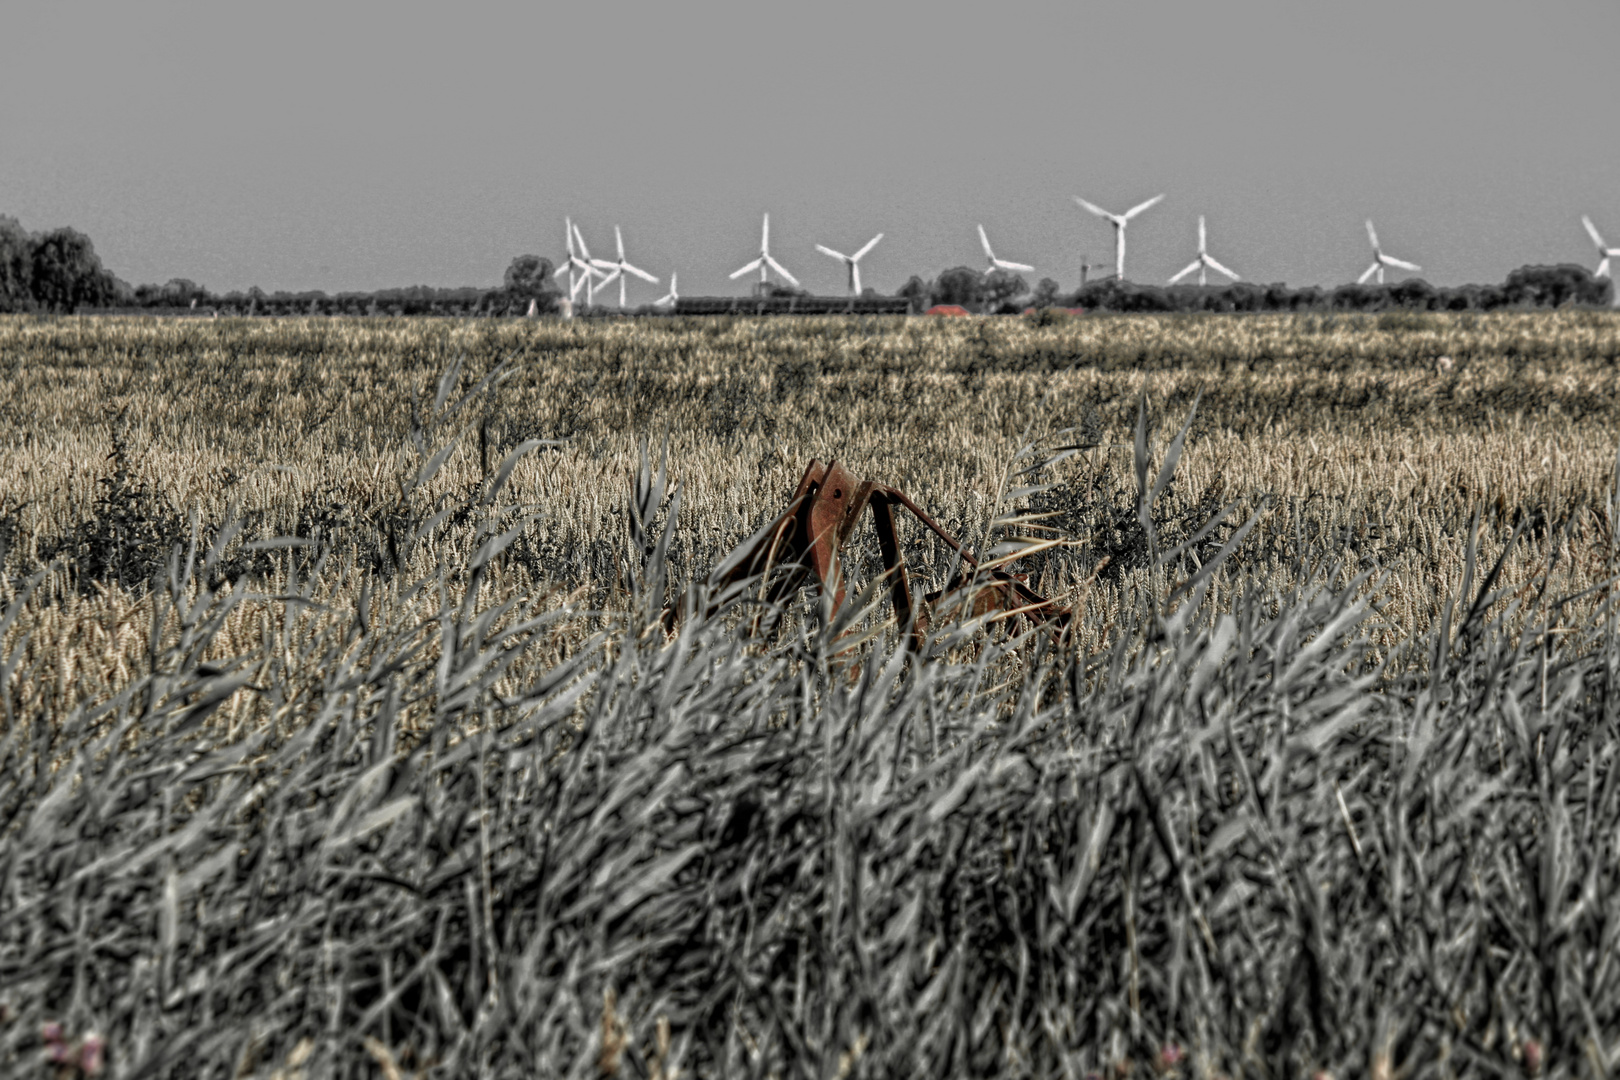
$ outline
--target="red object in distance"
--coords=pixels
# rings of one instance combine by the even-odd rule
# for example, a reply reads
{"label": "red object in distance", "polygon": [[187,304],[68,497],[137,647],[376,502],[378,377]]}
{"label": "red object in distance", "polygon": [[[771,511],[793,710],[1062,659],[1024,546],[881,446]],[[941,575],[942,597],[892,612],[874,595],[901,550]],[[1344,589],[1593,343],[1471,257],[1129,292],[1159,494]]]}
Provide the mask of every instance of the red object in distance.
{"label": "red object in distance", "polygon": [[951,317],[967,316],[971,313],[959,305],[937,305],[925,311],[925,315],[953,316]]}

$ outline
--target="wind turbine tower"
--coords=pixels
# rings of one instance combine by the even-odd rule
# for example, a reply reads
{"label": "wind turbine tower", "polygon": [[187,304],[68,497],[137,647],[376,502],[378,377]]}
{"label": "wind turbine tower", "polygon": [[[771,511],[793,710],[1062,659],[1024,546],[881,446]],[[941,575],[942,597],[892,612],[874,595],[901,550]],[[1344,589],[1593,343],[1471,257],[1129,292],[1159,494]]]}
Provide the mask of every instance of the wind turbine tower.
{"label": "wind turbine tower", "polygon": [[1166,196],[1162,193],[1120,214],[1114,214],[1078,196],[1074,196],[1076,203],[1095,215],[1111,222],[1114,226],[1116,237],[1116,279],[1124,281],[1125,231],[1131,219],[1160,202]]}
{"label": "wind turbine tower", "polygon": [[580,230],[575,224],[572,229],[578,251],[577,262],[584,266],[585,270],[580,283],[585,286],[587,307],[594,306],[595,277],[606,277],[605,273],[597,268],[598,261],[591,257]]}
{"label": "wind turbine tower", "polygon": [[1199,242],[1197,259],[1170,279],[1168,283],[1173,284],[1196,269],[1199,273],[1199,286],[1207,285],[1207,269],[1213,269],[1227,276],[1234,282],[1240,280],[1239,276],[1219,263],[1207,254],[1205,220],[1201,214],[1199,220]]}
{"label": "wind turbine tower", "polygon": [[652,284],[657,284],[660,279],[626,261],[621,229],[616,224],[615,231],[618,257],[617,261],[599,260],[591,260],[592,264],[605,270],[611,267],[611,273],[607,273],[600,285],[604,288],[616,279],[619,281],[619,307],[622,311],[626,306],[626,273],[631,273]]}
{"label": "wind turbine tower", "polygon": [[859,260],[872,250],[883,237],[884,233],[879,233],[853,255],[846,255],[820,244],[815,245],[819,251],[831,257],[841,260],[846,264],[848,273],[848,286],[851,296],[858,297],[861,293],[860,275],[858,266]]}
{"label": "wind turbine tower", "polygon": [[771,256],[768,249],[769,227],[768,212],[763,219],[761,252],[757,258],[730,274],[730,278],[734,280],[757,269],[760,275],[759,282],[760,291],[763,292],[764,287],[768,282],[768,271],[772,269],[796,288],[800,287],[800,283]]}
{"label": "wind turbine tower", "polygon": [[[554,273],[554,277],[561,277],[566,271],[569,281],[568,293],[570,302],[576,301],[581,286],[588,284],[592,276],[600,274],[588,259],[588,254],[584,259],[577,253],[575,240],[578,232],[569,218],[565,218],[565,231],[567,259]],[[576,280],[575,276],[576,270],[584,275]],[[582,239],[579,246],[583,249]]]}
{"label": "wind turbine tower", "polygon": [[1384,284],[1384,271],[1386,267],[1396,268],[1416,272],[1421,270],[1421,266],[1386,255],[1382,251],[1372,222],[1369,218],[1365,223],[1374,254],[1374,261],[1358,279],[1357,283],[1362,284],[1375,274],[1379,284]]}

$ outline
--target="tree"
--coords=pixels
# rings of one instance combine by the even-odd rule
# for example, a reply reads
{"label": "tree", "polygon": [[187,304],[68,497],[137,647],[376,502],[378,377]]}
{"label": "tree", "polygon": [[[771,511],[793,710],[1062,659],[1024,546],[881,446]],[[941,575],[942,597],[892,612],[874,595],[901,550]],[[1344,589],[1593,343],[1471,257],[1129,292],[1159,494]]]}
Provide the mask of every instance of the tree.
{"label": "tree", "polygon": [[162,286],[160,294],[164,306],[189,307],[194,300],[199,304],[207,304],[208,296],[207,290],[190,279],[172,278]]}
{"label": "tree", "polygon": [[906,298],[910,303],[910,309],[913,314],[920,314],[927,309],[932,286],[917,275],[913,275],[897,293],[897,296]]}
{"label": "tree", "polygon": [[1015,298],[1029,293],[1029,287],[1023,278],[1015,273],[998,269],[985,276],[981,288],[981,293],[986,311],[1008,313],[1002,309],[1009,309],[1015,313],[1017,309],[1013,302]]}
{"label": "tree", "polygon": [[30,237],[17,220],[10,217],[0,216],[0,312],[29,310],[33,303],[31,288],[32,274],[32,254]]}
{"label": "tree", "polygon": [[116,293],[114,277],[104,269],[88,236],[64,226],[37,237],[32,246],[32,272],[31,293],[36,303],[47,309],[71,313],[80,307],[106,304]]}
{"label": "tree", "polygon": [[1510,273],[1502,288],[1509,303],[1556,307],[1570,302],[1585,304],[1608,306],[1613,299],[1613,283],[1609,280],[1596,278],[1582,265],[1566,263],[1554,266],[1544,265],[1526,265]]}
{"label": "tree", "polygon": [[1438,306],[1438,294],[1436,289],[1422,278],[1409,278],[1391,285],[1389,289],[1389,295],[1392,302],[1400,307],[1421,310],[1429,310]]}
{"label": "tree", "polygon": [[514,258],[506,270],[504,277],[504,290],[514,297],[537,298],[548,292],[557,292],[552,283],[553,265],[549,259],[527,253]]}
{"label": "tree", "polygon": [[1031,300],[1031,305],[1038,309],[1057,306],[1060,289],[1059,283],[1053,279],[1048,277],[1042,279],[1038,284]]}
{"label": "tree", "polygon": [[983,275],[977,270],[964,266],[959,266],[942,272],[935,280],[930,291],[929,306],[948,305],[958,305],[971,310],[976,310],[982,297]]}

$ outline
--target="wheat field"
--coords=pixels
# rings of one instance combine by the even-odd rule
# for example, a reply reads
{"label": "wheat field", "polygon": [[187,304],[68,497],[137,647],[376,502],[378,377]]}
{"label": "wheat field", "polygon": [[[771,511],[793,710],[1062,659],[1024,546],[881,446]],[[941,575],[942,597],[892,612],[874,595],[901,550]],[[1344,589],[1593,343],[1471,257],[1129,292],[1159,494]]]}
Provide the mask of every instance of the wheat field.
{"label": "wheat field", "polygon": [[[0,319],[0,1073],[81,1077],[731,1077],[1047,1076],[1174,1080],[1612,1076],[1620,1066],[1620,630],[1615,610],[1618,320],[1601,312],[1472,316],[531,321]],[[781,508],[813,457],[902,488],[977,551],[998,550],[1039,523],[1064,543],[1024,556],[1032,585],[1076,608],[1069,634],[942,620],[913,651],[880,597],[870,534],[851,539],[852,602],[836,614],[809,595],[776,606],[707,591],[708,570]],[[901,541],[924,592],[952,572],[945,548],[904,524]]]}
{"label": "wheat field", "polygon": [[[113,692],[143,667],[135,629],[151,622],[147,579],[196,520],[205,528],[243,514],[242,540],[315,535],[332,554],[319,588],[352,592],[383,556],[385,526],[417,461],[409,440],[448,364],[461,361],[461,393],[505,360],[505,380],[443,427],[458,443],[434,481],[413,496],[421,506],[470,491],[523,439],[550,441],[515,467],[506,497],[540,513],[490,584],[509,595],[557,594],[582,607],[611,608],[622,579],[625,495],[641,440],[664,446],[683,497],[670,559],[674,578],[698,577],[783,506],[810,459],[841,460],[856,474],[900,487],[965,541],[981,537],[1010,463],[1022,445],[1101,444],[1034,478],[1056,486],[1033,501],[1075,545],[1026,567],[1047,594],[1086,606],[1083,632],[1097,633],[1116,613],[1144,563],[1129,456],[1139,400],[1165,438],[1199,400],[1175,484],[1162,501],[1161,531],[1177,543],[1219,506],[1234,501],[1232,527],[1256,510],[1262,517],[1238,559],[1244,585],[1279,590],[1287,553],[1306,542],[1353,573],[1379,568],[1380,638],[1387,646],[1427,629],[1459,577],[1470,514],[1482,511],[1482,558],[1493,559],[1520,520],[1527,526],[1503,573],[1517,589],[1558,549],[1557,589],[1576,594],[1611,573],[1620,322],[1600,312],[1489,315],[1098,317],[1064,320],[785,319],[633,320],[599,323],[371,320],[7,320],[0,324],[0,442],[8,451],[0,492],[8,603],[29,570],[52,567],[11,634],[32,634],[23,666],[55,674],[23,690],[28,715]],[[941,587],[949,552],[916,529],[902,537],[929,590]],[[259,631],[244,612],[223,641],[237,649]],[[1104,554],[1110,559],[1094,588],[1082,589]],[[1230,528],[1194,549],[1206,558]],[[1215,596],[1236,586],[1221,574]]]}

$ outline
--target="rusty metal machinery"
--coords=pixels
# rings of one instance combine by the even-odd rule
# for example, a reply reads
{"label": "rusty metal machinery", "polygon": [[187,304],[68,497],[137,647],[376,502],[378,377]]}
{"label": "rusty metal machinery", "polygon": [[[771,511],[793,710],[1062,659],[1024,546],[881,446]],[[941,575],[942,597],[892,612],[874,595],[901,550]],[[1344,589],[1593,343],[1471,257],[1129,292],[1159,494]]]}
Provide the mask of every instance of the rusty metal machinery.
{"label": "rusty metal machinery", "polygon": [[[830,595],[835,614],[845,601],[845,580],[841,570],[842,552],[867,508],[872,512],[887,587],[899,626],[910,629],[907,645],[915,650],[924,642],[931,619],[939,612],[959,611],[964,619],[997,613],[1000,618],[1029,617],[1035,624],[1050,624],[1061,630],[1068,626],[1071,612],[1028,587],[1027,576],[993,567],[981,570],[980,561],[902,491],[867,479],[858,481],[837,461],[827,465],[813,459],[784,511],[766,528],[728,558],[710,581],[716,595],[744,580],[768,575],[776,567],[788,570],[771,584],[766,600],[781,601],[814,579],[817,586]],[[896,507],[905,509],[959,555],[966,572],[958,574],[945,589],[925,595],[916,607],[896,528]]]}

